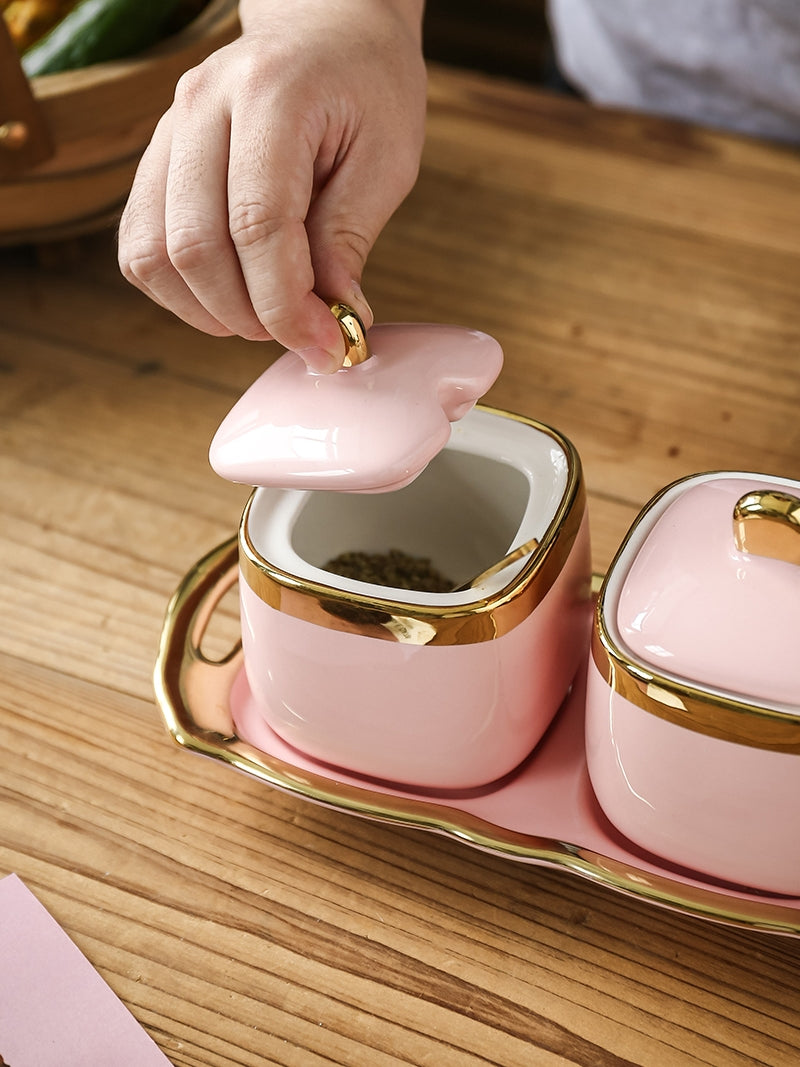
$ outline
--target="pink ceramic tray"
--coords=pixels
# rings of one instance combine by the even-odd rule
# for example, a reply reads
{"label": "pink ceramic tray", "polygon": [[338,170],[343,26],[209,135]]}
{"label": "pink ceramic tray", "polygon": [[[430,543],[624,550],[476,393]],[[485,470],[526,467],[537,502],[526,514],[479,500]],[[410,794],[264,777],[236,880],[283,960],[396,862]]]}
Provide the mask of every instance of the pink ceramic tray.
{"label": "pink ceramic tray", "polygon": [[311,760],[285,744],[264,723],[253,706],[238,646],[222,660],[212,662],[201,653],[201,642],[216,608],[238,577],[237,543],[235,537],[212,551],[187,574],[168,607],[155,674],[156,694],[168,728],[177,743],[195,752],[219,760],[275,788],[340,811],[449,835],[473,847],[518,861],[567,870],[573,874],[671,910],[725,924],[800,938],[800,898],[776,896],[711,882],[639,851],[614,830],[597,806],[587,774],[583,746],[583,686],[577,686],[533,756],[511,776],[483,789],[464,792],[412,792],[350,774]]}

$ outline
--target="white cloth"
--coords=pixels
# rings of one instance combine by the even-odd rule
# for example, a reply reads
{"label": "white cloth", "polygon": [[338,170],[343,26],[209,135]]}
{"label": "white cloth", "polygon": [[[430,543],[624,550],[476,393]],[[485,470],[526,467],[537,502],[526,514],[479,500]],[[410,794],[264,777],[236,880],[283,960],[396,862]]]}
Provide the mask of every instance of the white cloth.
{"label": "white cloth", "polygon": [[559,64],[564,77],[593,102],[681,118],[762,137],[800,142],[800,0],[549,0],[549,17]]}

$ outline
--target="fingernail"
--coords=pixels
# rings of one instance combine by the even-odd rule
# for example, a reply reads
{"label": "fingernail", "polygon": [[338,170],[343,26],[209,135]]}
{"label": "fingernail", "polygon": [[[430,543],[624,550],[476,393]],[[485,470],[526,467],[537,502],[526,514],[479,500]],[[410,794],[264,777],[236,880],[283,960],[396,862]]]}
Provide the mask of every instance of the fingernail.
{"label": "fingernail", "polygon": [[364,295],[359,282],[354,279],[351,282],[352,298],[351,302],[359,314],[366,328],[370,327],[374,320],[374,315],[370,306]]}
{"label": "fingernail", "polygon": [[297,354],[301,357],[309,368],[316,373],[325,374],[331,374],[341,368],[341,356],[337,356],[320,347],[313,346],[306,348],[297,350]]}

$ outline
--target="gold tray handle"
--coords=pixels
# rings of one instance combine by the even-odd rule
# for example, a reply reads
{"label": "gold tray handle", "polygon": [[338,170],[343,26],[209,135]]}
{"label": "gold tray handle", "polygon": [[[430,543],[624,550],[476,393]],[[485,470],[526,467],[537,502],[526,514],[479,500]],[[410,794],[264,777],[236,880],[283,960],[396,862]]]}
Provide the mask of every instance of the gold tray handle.
{"label": "gold tray handle", "polygon": [[772,558],[800,565],[800,498],[791,494],[775,490],[754,490],[742,496],[735,506],[733,514],[734,537],[737,549],[752,554]]}
{"label": "gold tray handle", "polygon": [[[202,652],[202,641],[215,611],[226,594],[238,579],[238,539],[234,536],[220,545],[198,562],[186,576],[173,595],[168,605],[154,672],[155,691],[170,733],[179,744],[185,745],[191,737],[191,747],[198,751],[198,726],[210,744],[214,755],[219,742],[236,740],[227,694],[242,664],[241,640],[237,641],[229,652],[219,660],[212,660]],[[192,723],[187,722],[186,708],[193,708]]]}

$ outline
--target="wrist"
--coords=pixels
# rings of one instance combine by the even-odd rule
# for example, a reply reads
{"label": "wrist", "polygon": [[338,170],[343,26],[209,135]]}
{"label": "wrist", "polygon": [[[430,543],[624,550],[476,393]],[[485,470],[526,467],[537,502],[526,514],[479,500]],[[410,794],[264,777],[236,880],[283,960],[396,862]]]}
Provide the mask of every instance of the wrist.
{"label": "wrist", "polygon": [[[421,41],[425,0],[304,0],[306,8],[312,12],[317,7],[322,14],[329,15],[334,7],[342,7],[344,16],[354,18],[357,27],[360,13],[369,14],[389,10],[395,18],[399,18],[406,26],[415,39]],[[239,0],[239,13],[242,29],[246,32],[254,28],[264,19],[275,13],[285,10],[285,0]]]}

